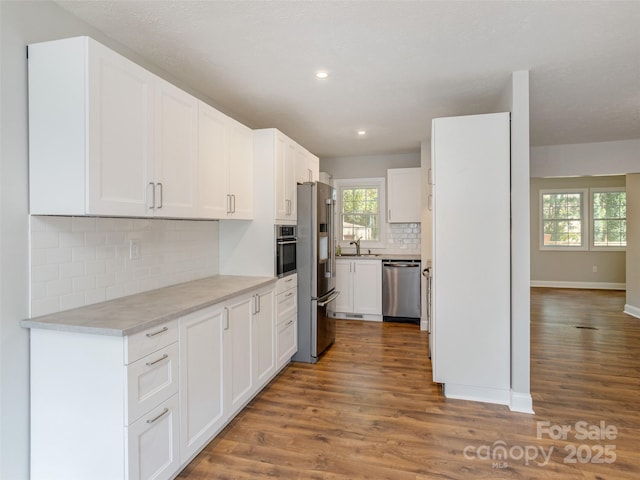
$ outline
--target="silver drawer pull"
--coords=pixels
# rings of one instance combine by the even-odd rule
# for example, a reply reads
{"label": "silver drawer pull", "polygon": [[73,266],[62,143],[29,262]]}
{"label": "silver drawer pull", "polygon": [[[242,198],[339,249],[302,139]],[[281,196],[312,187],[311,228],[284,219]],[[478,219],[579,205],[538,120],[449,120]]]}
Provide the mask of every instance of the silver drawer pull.
{"label": "silver drawer pull", "polygon": [[285,282],[289,282],[293,281],[293,278],[288,278],[290,279],[285,280]]}
{"label": "silver drawer pull", "polygon": [[148,419],[146,422],[149,424],[153,423],[169,412],[169,410],[170,409],[166,408],[161,413],[152,419]]}
{"label": "silver drawer pull", "polygon": [[146,364],[147,366],[151,366],[168,358],[168,354],[164,354],[163,356],[156,360],[151,362],[147,362]]}
{"label": "silver drawer pull", "polygon": [[293,319],[289,321],[286,325],[287,326],[292,324],[293,323]]}
{"label": "silver drawer pull", "polygon": [[295,292],[290,292],[286,294],[285,297],[289,297],[295,294],[293,293]]}
{"label": "silver drawer pull", "polygon": [[148,333],[145,335],[149,338],[150,338],[168,331],[168,327],[165,326],[165,327],[158,331],[153,333]]}

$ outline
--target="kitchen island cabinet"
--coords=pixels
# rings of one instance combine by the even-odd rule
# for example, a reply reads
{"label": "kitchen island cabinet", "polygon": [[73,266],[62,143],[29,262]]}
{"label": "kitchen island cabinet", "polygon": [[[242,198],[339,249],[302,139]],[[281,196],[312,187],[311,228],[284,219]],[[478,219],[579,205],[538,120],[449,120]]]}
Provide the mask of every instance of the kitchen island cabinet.
{"label": "kitchen island cabinet", "polygon": [[381,261],[379,257],[371,257],[362,259],[336,257],[336,289],[341,293],[334,303],[332,315],[338,317],[355,318],[382,321],[382,276]]}
{"label": "kitchen island cabinet", "polygon": [[275,278],[222,276],[199,280],[94,305],[24,321],[22,325],[31,328],[31,470],[33,479],[172,479],[275,374],[275,327],[274,310]]}

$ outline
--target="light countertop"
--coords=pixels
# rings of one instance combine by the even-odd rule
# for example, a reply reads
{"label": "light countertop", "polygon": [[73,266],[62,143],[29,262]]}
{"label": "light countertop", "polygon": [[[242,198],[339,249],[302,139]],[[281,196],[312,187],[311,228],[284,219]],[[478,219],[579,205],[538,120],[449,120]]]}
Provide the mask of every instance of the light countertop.
{"label": "light countertop", "polygon": [[28,328],[37,328],[115,336],[127,336],[180,317],[250,291],[276,282],[277,278],[271,277],[235,276],[219,275],[205,278],[87,306],[33,318],[21,321],[21,326]]}

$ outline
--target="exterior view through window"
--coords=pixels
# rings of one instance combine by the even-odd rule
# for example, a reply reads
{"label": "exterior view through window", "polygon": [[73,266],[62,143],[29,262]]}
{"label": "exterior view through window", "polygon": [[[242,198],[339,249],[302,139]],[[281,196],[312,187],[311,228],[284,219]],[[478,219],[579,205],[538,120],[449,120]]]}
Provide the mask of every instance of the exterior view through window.
{"label": "exterior view through window", "polygon": [[626,246],[626,192],[622,191],[592,191],[593,234],[593,247],[622,247]]}
{"label": "exterior view through window", "polygon": [[564,192],[560,193],[542,193],[542,210],[543,246],[556,246],[581,247],[583,244],[582,226],[583,222],[583,192]]}
{"label": "exterior view through window", "polygon": [[351,241],[360,238],[364,241],[379,241],[379,191],[378,187],[372,186],[370,187],[365,187],[345,188],[341,189],[342,210],[341,214],[342,228],[342,241]]}

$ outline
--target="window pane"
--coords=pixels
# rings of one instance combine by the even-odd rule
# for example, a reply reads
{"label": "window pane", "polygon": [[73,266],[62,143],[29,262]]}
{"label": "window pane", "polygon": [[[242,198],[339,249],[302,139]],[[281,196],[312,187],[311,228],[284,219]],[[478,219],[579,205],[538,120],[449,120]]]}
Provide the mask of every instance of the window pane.
{"label": "window pane", "polygon": [[622,247],[626,246],[626,192],[620,191],[614,191],[610,192],[593,192],[593,247]]}
{"label": "window pane", "polygon": [[378,187],[358,187],[356,188],[343,188],[342,193],[342,241],[351,241],[360,238],[366,241],[379,241],[379,212],[378,191]]}
{"label": "window pane", "polygon": [[543,246],[574,246],[578,247],[582,245],[582,193],[550,193],[542,195],[543,237]]}

